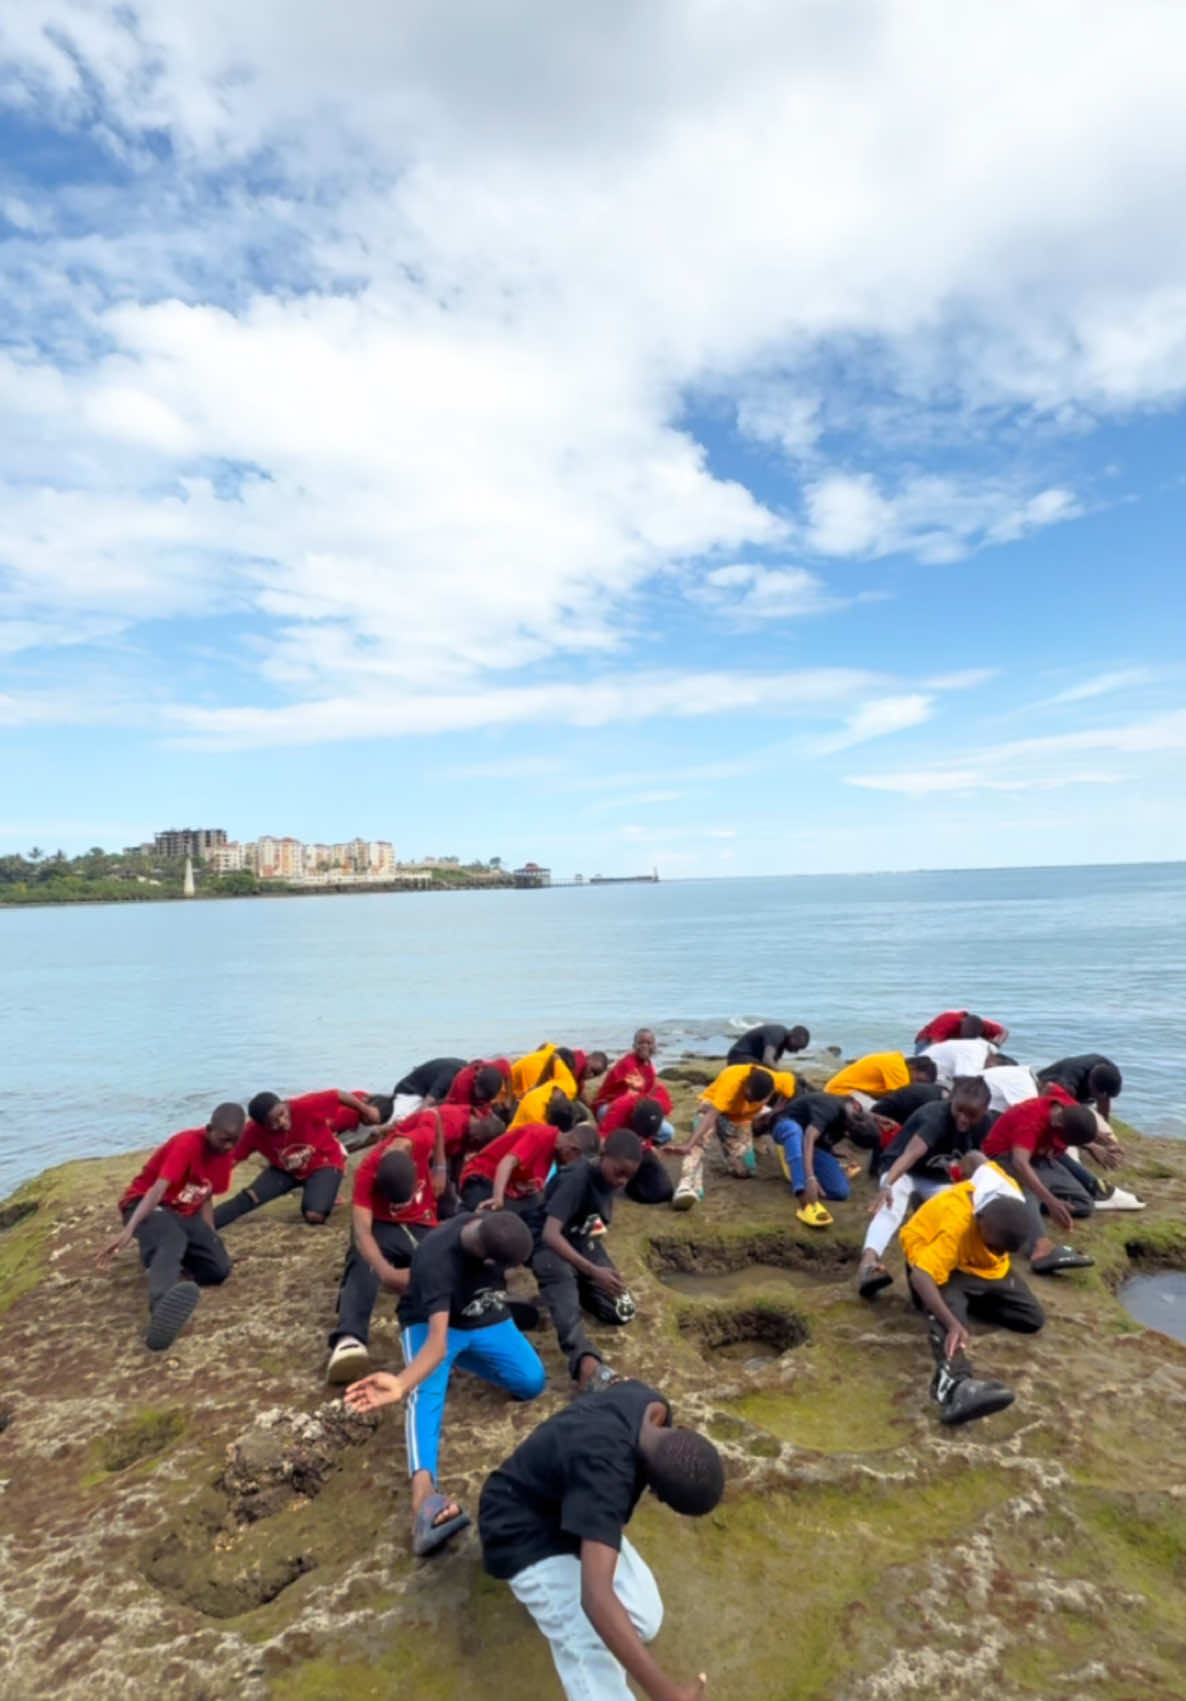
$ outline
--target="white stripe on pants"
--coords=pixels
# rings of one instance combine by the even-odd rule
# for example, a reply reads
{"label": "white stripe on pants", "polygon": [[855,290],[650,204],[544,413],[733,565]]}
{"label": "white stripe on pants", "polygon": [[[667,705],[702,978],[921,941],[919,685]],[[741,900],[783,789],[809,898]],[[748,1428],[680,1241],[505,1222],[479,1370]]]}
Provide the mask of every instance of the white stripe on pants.
{"label": "white stripe on pants", "polygon": [[[567,1701],[634,1701],[623,1667],[603,1643],[581,1606],[581,1564],[576,1555],[559,1555],[537,1562],[510,1579],[510,1589],[530,1613],[549,1643],[553,1659]],[[656,1637],[662,1622],[663,1606],[654,1577],[645,1562],[623,1535],[613,1588],[644,1643]]]}
{"label": "white stripe on pants", "polygon": [[891,1188],[892,1200],[890,1205],[881,1207],[873,1217],[864,1241],[864,1249],[873,1251],[879,1259],[883,1257],[890,1243],[901,1227],[909,1211],[911,1198],[917,1194],[924,1201],[947,1189],[952,1183],[936,1181],[908,1173],[896,1181]]}

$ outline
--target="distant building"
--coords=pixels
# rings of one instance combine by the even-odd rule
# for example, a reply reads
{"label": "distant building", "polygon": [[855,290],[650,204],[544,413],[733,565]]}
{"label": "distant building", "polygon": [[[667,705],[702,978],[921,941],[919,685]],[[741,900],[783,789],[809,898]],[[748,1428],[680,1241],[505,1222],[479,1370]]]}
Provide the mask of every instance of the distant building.
{"label": "distant building", "polygon": [[519,888],[537,888],[551,886],[551,870],[529,861],[520,868],[514,870],[512,877],[514,885]]}
{"label": "distant building", "polygon": [[199,861],[205,861],[213,850],[227,844],[227,835],[225,829],[166,829],[156,834],[153,847],[154,854],[162,857],[179,860],[187,856]]}
{"label": "distant building", "polygon": [[244,855],[247,847],[236,841],[231,841],[224,845],[213,848],[208,859],[213,872],[220,875],[243,870],[245,866]]}

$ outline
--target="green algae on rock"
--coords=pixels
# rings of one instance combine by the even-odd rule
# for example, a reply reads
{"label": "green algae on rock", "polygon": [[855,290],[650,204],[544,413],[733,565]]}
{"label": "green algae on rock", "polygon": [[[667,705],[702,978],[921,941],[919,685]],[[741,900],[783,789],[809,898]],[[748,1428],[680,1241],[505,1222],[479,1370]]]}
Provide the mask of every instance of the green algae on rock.
{"label": "green algae on rock", "polygon": [[[1152,1202],[1140,1216],[1101,1216],[1075,1231],[1097,1266],[1040,1286],[1050,1322],[1036,1339],[976,1330],[974,1360],[1016,1386],[1014,1407],[962,1433],[942,1431],[928,1405],[929,1351],[901,1279],[871,1306],[856,1298],[854,1269],[872,1195],[863,1181],[825,1234],[802,1229],[772,1157],[745,1183],[709,1168],[706,1201],[687,1217],[622,1203],[612,1229],[613,1252],[640,1304],[629,1330],[598,1333],[616,1368],[659,1383],[683,1420],[711,1432],[727,1460],[727,1499],[710,1518],[691,1523],[644,1499],[631,1533],[654,1567],[668,1608],[657,1651],[673,1672],[709,1671],[710,1695],[734,1701],[959,1701],[1180,1701],[1186,1641],[1181,1603],[1186,1574],[1186,1348],[1132,1322],[1114,1296],[1131,1269],[1186,1268],[1186,1145],[1127,1134],[1129,1181]],[[473,1532],[428,1564],[408,1553],[408,1497],[400,1413],[351,1419],[321,1381],[349,1213],[311,1230],[283,1199],[226,1232],[237,1267],[225,1288],[204,1291],[195,1320],[161,1362],[144,1352],[145,1283],[131,1253],[107,1276],[93,1270],[94,1250],[112,1232],[115,1200],[137,1159],[63,1165],[0,1206],[0,1327],[8,1376],[0,1406],[1,1697],[128,1701],[149,1686],[176,1701],[361,1701],[371,1698],[506,1700],[546,1701],[559,1694],[546,1646],[506,1588],[484,1577]],[[473,1510],[484,1474],[569,1394],[564,1366],[549,1332],[537,1333],[551,1382],[541,1401],[522,1407],[460,1374],[449,1390],[441,1479]],[[672,1086],[681,1127],[712,1064],[689,1059]],[[371,1343],[379,1366],[400,1361],[390,1302],[381,1299]],[[783,1287],[745,1279],[754,1264],[785,1271]],[[766,1355],[726,1356],[739,1339],[761,1341]],[[675,1270],[696,1286],[676,1293],[662,1279]]]}

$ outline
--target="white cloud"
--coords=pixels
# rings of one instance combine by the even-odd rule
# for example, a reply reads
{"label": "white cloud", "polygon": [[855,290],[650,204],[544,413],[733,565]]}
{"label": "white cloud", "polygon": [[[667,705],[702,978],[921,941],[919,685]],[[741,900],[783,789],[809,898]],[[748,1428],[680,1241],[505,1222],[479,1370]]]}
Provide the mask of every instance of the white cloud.
{"label": "white cloud", "polygon": [[934,698],[920,692],[872,700],[864,704],[848,717],[841,731],[815,742],[815,750],[821,754],[839,752],[861,742],[881,737],[919,725],[930,718]]}
{"label": "white cloud", "polygon": [[[518,670],[630,649],[639,593],[656,578],[710,586],[755,621],[818,613],[846,599],[803,567],[747,568],[748,580],[712,584],[737,551],[802,546],[830,559],[906,552],[939,564],[1071,517],[1080,499],[1046,475],[858,473],[859,452],[828,465],[826,377],[852,366],[943,425],[984,409],[1021,406],[1071,424],[1186,394],[1186,137],[1180,83],[1186,16],[1152,0],[1082,18],[1078,0],[976,0],[925,12],[912,0],[687,5],[680,0],[586,10],[523,0],[509,12],[471,0],[284,0],[143,0],[133,9],[81,0],[20,0],[0,20],[0,88],[11,102],[74,129],[81,147],[119,151],[136,190],[77,184],[48,206],[6,191],[17,233],[0,254],[5,293],[29,338],[0,362],[0,400],[11,426],[0,494],[0,558],[10,575],[4,611],[50,635],[81,614],[110,624],[228,612],[249,631],[269,708],[194,709],[187,730],[212,739],[324,737],[532,717],[541,702],[568,716],[623,712],[625,695],[507,691]],[[688,396],[725,397],[742,433],[808,463],[804,528],[719,472],[679,422]],[[698,682],[638,697],[663,714]],[[169,137],[167,163],[143,139],[150,128]],[[266,159],[266,189],[240,168]],[[868,456],[895,454],[873,431]]]}
{"label": "white cloud", "polygon": [[803,568],[770,568],[748,563],[737,563],[711,569],[692,593],[697,599],[725,613],[740,624],[799,618],[840,610],[852,600],[834,596],[818,576]]}
{"label": "white cloud", "polygon": [[1155,676],[1152,670],[1145,668],[1131,668],[1097,674],[1061,691],[1033,707],[1046,707],[1073,704],[1149,683]]}
{"label": "white cloud", "polygon": [[970,668],[928,677],[923,683],[928,690],[954,690],[973,689],[998,677],[1000,670],[995,668]]}

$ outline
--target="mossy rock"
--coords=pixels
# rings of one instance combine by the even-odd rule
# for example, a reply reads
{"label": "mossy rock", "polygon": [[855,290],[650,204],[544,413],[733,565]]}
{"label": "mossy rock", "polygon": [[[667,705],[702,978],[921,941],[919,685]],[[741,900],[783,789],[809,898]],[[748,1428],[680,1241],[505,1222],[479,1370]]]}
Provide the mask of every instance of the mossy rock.
{"label": "mossy rock", "polygon": [[[856,1298],[853,1275],[872,1191],[862,1179],[826,1234],[804,1231],[771,1155],[745,1184],[709,1167],[706,1201],[689,1216],[621,1204],[609,1243],[640,1304],[629,1330],[594,1332],[618,1368],[662,1386],[682,1420],[712,1433],[727,1462],[727,1498],[708,1519],[684,1522],[646,1497],[630,1533],[657,1573],[667,1610],[656,1653],[682,1679],[707,1669],[711,1694],[741,1701],[1167,1701],[1184,1693],[1186,1551],[1186,1347],[1134,1324],[1115,1297],[1130,1270],[1186,1266],[1186,1145],[1132,1135],[1125,1173],[1151,1202],[1140,1216],[1101,1217],[1075,1230],[1096,1267],[1042,1286],[1049,1327],[1038,1339],[975,1331],[975,1362],[1015,1386],[1014,1406],[963,1433],[942,1430],[928,1401],[929,1351],[901,1279],[871,1306]],[[166,1356],[143,1350],[144,1278],[131,1252],[108,1275],[95,1272],[94,1251],[116,1229],[114,1202],[138,1161],[132,1156],[50,1170],[0,1207],[0,1333],[9,1376],[0,1413],[0,1534],[6,1567],[0,1617],[1,1695],[131,1701],[147,1680],[175,1701],[361,1701],[398,1694],[420,1701],[546,1701],[559,1693],[547,1648],[506,1588],[485,1576],[472,1530],[430,1564],[411,1559],[401,1416],[389,1411],[358,1431],[321,1380],[347,1226],[345,1209],[324,1229],[308,1228],[286,1199],[227,1231],[236,1271],[224,1288],[204,1291],[194,1321]],[[441,1481],[473,1511],[483,1477],[540,1419],[570,1398],[565,1367],[548,1331],[538,1332],[551,1386],[538,1402],[521,1407],[459,1373],[449,1393]],[[691,1058],[670,1080],[681,1128],[718,1062]],[[377,1367],[400,1363],[390,1300],[380,1300],[371,1341]]]}

